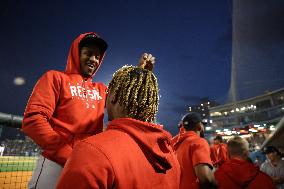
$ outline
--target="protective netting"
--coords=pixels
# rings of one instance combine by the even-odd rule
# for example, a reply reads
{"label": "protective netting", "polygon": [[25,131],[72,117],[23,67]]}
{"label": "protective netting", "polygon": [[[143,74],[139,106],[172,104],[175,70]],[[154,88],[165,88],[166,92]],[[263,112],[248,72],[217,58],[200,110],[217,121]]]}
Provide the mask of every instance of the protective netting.
{"label": "protective netting", "polygon": [[[27,188],[27,184],[31,177],[33,169],[34,169],[35,163],[39,154],[40,150],[37,145],[34,144],[30,139],[26,138],[27,139],[6,139],[0,141],[0,189],[22,189]],[[20,131],[15,128],[15,134]]]}

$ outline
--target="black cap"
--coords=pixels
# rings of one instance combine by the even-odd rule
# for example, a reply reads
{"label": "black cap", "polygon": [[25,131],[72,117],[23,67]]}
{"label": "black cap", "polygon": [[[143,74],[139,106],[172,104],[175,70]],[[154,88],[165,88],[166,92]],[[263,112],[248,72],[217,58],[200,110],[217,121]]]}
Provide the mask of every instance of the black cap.
{"label": "black cap", "polygon": [[203,122],[201,117],[199,113],[194,112],[190,112],[192,113],[189,113],[183,116],[182,121],[183,126],[186,126],[188,128],[193,127],[198,123],[203,123],[204,125],[208,123],[204,122]]}
{"label": "black cap", "polygon": [[108,46],[106,42],[101,38],[97,35],[93,33],[91,33],[86,35],[80,40],[79,47],[80,50],[81,48],[90,44],[94,44],[98,46],[102,51],[104,53],[106,50]]}
{"label": "black cap", "polygon": [[281,155],[281,154],[277,148],[273,146],[266,146],[268,147],[264,147],[263,152],[264,154],[268,154],[274,152],[276,152]]}
{"label": "black cap", "polygon": [[215,140],[223,141],[223,139],[221,135],[217,135],[214,139]]}

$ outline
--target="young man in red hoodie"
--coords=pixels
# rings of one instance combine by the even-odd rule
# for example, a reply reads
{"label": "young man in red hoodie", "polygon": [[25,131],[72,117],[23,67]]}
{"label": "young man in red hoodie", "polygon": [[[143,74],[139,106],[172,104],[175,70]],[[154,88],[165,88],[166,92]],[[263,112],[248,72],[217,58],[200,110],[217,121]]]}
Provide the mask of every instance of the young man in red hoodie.
{"label": "young man in red hoodie", "polygon": [[[103,120],[107,86],[102,83],[97,82],[93,83],[92,79],[101,64],[107,48],[107,43],[94,32],[90,32],[79,35],[73,42],[69,52],[65,72],[52,70],[45,73],[38,81],[35,86],[28,102],[25,110],[22,128],[23,132],[32,139],[41,147],[43,151],[37,162],[33,175],[28,187],[31,188],[55,188],[59,176],[63,166],[73,150],[73,146],[79,141],[89,136],[102,132],[103,128]],[[153,57],[145,53],[146,60],[151,59],[153,62]]]}
{"label": "young man in red hoodie", "polygon": [[181,167],[180,189],[197,189],[201,188],[206,189],[216,188],[216,185],[212,168],[213,168],[210,156],[210,152],[209,145],[204,138],[204,124],[199,113],[191,112],[182,117],[182,126],[186,131],[182,134],[181,134],[178,140],[174,145],[174,150],[176,151],[177,157]]}
{"label": "young man in red hoodie", "polygon": [[69,52],[65,71],[58,71],[52,70],[48,71],[38,80],[28,101],[24,115],[22,128],[23,132],[42,148],[42,154],[38,160],[31,180],[28,187],[31,188],[55,188],[61,170],[72,151],[74,143],[88,136],[102,132],[103,126],[103,118],[106,95],[106,86],[101,83],[93,83],[92,78],[101,65],[107,47],[107,43],[95,33],[90,32],[79,35],[73,42]]}
{"label": "young man in red hoodie", "polygon": [[170,146],[170,142],[171,136],[168,132],[164,131],[162,126],[154,123],[158,107],[158,88],[157,79],[151,71],[142,68],[129,66],[124,66],[115,73],[112,80],[109,85],[106,105],[107,109],[109,122],[106,131],[91,137],[76,145],[72,154],[65,166],[56,189],[75,188],[85,189],[98,188],[103,189],[110,188],[123,189],[134,188],[139,189],[150,188],[173,189],[179,189],[180,170],[178,162]]}
{"label": "young man in red hoodie", "polygon": [[252,163],[248,161],[249,155],[248,157],[249,151],[249,145],[247,141],[239,136],[235,136],[229,140],[227,144],[228,146],[229,160],[222,165],[215,173],[215,177],[217,181],[219,189],[276,189],[271,178],[267,175],[258,169],[259,168]]}

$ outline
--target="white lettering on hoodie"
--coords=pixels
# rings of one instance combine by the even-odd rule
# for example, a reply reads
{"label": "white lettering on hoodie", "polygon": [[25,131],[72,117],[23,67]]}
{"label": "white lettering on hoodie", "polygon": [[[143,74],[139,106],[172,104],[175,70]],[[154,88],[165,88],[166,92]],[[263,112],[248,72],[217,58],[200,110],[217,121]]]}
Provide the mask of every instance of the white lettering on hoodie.
{"label": "white lettering on hoodie", "polygon": [[87,89],[82,86],[77,84],[78,85],[71,85],[69,82],[70,92],[73,100],[76,97],[81,100],[87,101],[86,104],[86,108],[95,108],[93,101],[99,101],[103,99],[100,95],[99,91],[97,89],[93,89],[91,90],[87,88]]}

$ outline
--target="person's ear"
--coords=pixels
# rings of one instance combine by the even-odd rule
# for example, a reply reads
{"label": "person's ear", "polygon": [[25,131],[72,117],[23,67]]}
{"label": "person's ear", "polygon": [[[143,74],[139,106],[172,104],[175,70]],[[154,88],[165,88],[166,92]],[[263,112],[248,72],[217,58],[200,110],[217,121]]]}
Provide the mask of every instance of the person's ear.
{"label": "person's ear", "polygon": [[244,158],[245,157],[249,157],[249,150],[244,150],[243,153]]}
{"label": "person's ear", "polygon": [[113,105],[114,104],[117,102],[117,98],[115,94],[109,91],[107,97]]}
{"label": "person's ear", "polygon": [[202,131],[202,123],[198,123],[197,125],[196,123],[196,131]]}
{"label": "person's ear", "polygon": [[110,101],[111,100],[112,105],[113,103],[114,105],[117,101],[116,95],[111,95],[110,99],[111,97]]}
{"label": "person's ear", "polygon": [[117,101],[114,97],[111,101],[111,103],[115,104]]}

